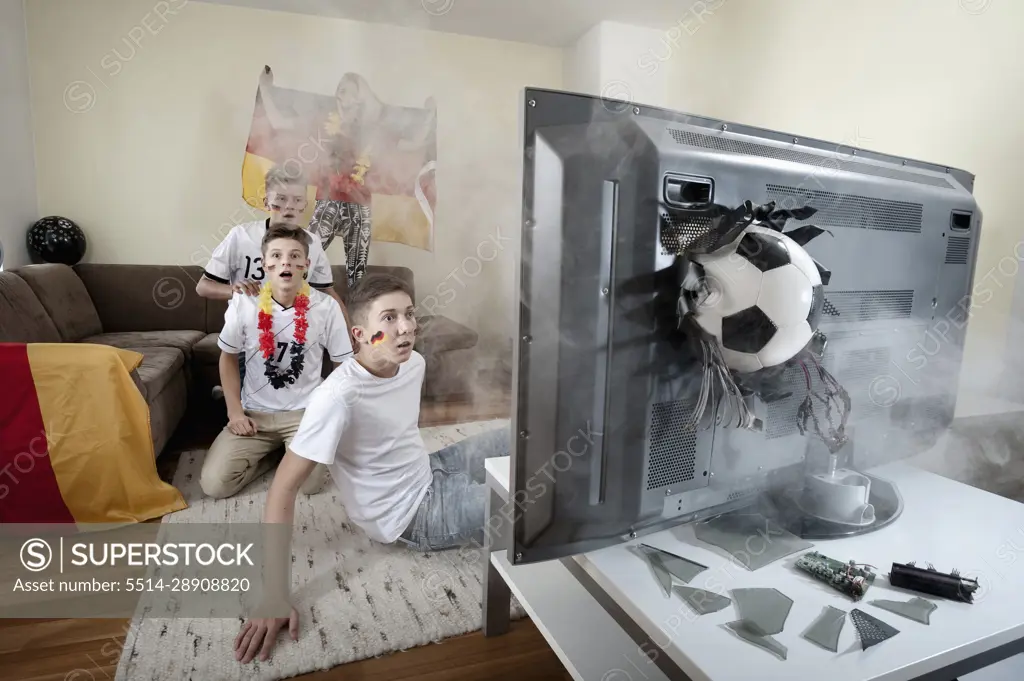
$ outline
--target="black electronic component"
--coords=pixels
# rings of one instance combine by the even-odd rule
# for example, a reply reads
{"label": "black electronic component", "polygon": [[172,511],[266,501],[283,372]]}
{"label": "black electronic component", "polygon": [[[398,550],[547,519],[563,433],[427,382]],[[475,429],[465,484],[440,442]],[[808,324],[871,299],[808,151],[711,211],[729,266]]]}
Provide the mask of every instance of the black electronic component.
{"label": "black electronic component", "polygon": [[974,594],[980,587],[978,580],[961,577],[955,569],[949,574],[937,572],[931,564],[927,570],[918,567],[913,562],[906,564],[893,563],[888,582],[893,586],[942,597],[961,602],[972,603]]}

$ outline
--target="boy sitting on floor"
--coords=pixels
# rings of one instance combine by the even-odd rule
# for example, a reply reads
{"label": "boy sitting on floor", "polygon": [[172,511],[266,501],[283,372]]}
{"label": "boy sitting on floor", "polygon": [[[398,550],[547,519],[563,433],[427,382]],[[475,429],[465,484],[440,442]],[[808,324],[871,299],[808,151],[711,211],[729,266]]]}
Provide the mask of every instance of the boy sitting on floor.
{"label": "boy sitting on floor", "polygon": [[[505,427],[463,440],[428,455],[419,430],[420,395],[425,366],[424,358],[413,349],[417,327],[410,288],[404,281],[391,275],[371,274],[360,279],[348,297],[353,333],[359,352],[318,386],[277,470],[267,497],[263,523],[281,524],[283,546],[268,546],[264,556],[267,570],[267,607],[274,612],[288,612],[287,562],[290,558],[290,540],[296,496],[318,465],[328,465],[348,517],[372,539],[386,544],[398,541],[420,551],[445,549],[483,540],[486,493],[484,458],[509,455],[511,435]],[[292,607],[290,617],[250,619],[235,640],[235,659],[249,663],[259,652],[266,661],[280,629],[287,623],[293,639],[298,635],[298,614]]]}
{"label": "boy sitting on floor", "polygon": [[[352,342],[339,305],[334,299],[310,287],[303,277],[309,266],[310,233],[285,225],[270,225],[261,244],[262,262],[268,276],[257,298],[242,292],[232,295],[218,343],[222,351],[219,367],[229,421],[206,455],[200,480],[203,491],[213,498],[230,497],[272,466],[268,454],[292,440],[315,388],[322,383],[323,352],[327,351],[336,368],[352,354]],[[320,491],[329,474],[326,465],[310,470],[302,490],[308,494]],[[239,374],[239,363],[245,364],[244,386]]]}

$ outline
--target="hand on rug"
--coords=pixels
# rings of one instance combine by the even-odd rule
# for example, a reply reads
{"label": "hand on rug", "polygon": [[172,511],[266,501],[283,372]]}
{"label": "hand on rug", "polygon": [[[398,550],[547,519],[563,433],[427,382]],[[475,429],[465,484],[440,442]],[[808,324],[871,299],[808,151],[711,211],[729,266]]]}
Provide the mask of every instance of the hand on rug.
{"label": "hand on rug", "polygon": [[268,660],[275,645],[279,631],[287,624],[292,641],[298,641],[298,612],[292,607],[289,618],[254,618],[246,622],[236,638],[234,647],[236,660],[245,664],[253,660],[259,652],[261,661]]}
{"label": "hand on rug", "polygon": [[229,415],[228,429],[234,434],[240,436],[250,436],[256,434],[257,430],[255,422],[244,413]]}

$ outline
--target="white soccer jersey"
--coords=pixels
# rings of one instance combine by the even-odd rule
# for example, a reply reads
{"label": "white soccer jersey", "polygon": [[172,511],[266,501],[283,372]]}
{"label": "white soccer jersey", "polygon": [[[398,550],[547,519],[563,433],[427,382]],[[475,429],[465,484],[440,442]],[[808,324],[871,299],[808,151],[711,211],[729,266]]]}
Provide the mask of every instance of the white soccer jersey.
{"label": "white soccer jersey", "polygon": [[[293,383],[275,387],[266,374],[266,361],[260,350],[258,321],[259,309],[259,297],[240,293],[234,293],[226,312],[224,326],[219,336],[218,345],[225,352],[245,355],[245,373],[241,393],[243,409],[265,412],[291,411],[305,408],[313,391],[322,381],[323,354],[325,349],[332,361],[341,362],[351,358],[353,350],[349,333],[340,307],[335,299],[314,289],[310,291],[310,304],[306,314],[307,325],[303,369]],[[295,307],[285,308],[273,300],[272,325],[275,347],[272,361],[279,373],[287,373],[293,358]]]}
{"label": "white soccer jersey", "polygon": [[[233,285],[241,281],[252,280],[262,283],[267,275],[262,265],[262,241],[271,221],[268,219],[235,225],[213,252],[204,272],[207,277],[218,282]],[[329,261],[318,236],[307,231],[310,238],[309,255],[310,265],[306,278],[312,288],[325,289],[333,286],[333,276]]]}

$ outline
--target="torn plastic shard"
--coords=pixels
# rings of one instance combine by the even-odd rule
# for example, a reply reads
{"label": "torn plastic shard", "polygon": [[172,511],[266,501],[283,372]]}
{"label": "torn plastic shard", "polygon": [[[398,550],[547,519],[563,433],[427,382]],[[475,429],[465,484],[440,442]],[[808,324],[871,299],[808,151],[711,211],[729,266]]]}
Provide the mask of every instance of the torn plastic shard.
{"label": "torn plastic shard", "polygon": [[787,659],[788,649],[771,636],[767,634],[755,623],[745,620],[739,620],[727,623],[724,626],[734,632],[742,639],[775,655],[783,660]]}
{"label": "torn plastic shard", "polygon": [[651,570],[656,580],[662,591],[665,598],[671,598],[671,588],[672,584],[671,577],[661,564],[661,561],[656,562],[651,559],[651,554],[643,550],[641,546],[629,546],[628,550],[645,562]]}
{"label": "torn plastic shard", "polygon": [[850,615],[862,644],[862,650],[882,642],[898,634],[899,630],[872,616],[858,609],[852,609]]}
{"label": "torn plastic shard", "polygon": [[654,559],[658,560],[663,568],[670,574],[684,583],[689,583],[692,579],[705,570],[707,566],[695,562],[663,550],[644,544],[640,546]]}
{"label": "torn plastic shard", "polygon": [[725,550],[740,564],[752,572],[781,558],[812,547],[813,544],[794,535],[784,529],[775,522],[757,513],[731,512],[694,524],[695,536],[700,540]]}
{"label": "torn plastic shard", "polygon": [[846,612],[831,606],[825,606],[823,610],[807,630],[801,635],[806,639],[820,646],[833,652],[838,652],[838,643],[846,618]]}
{"label": "torn plastic shard", "polygon": [[674,577],[680,581],[687,583],[708,567],[646,544],[640,544],[636,546],[630,546],[629,550],[642,559],[649,565],[665,597],[670,598]]}
{"label": "torn plastic shard", "polygon": [[732,601],[727,597],[706,590],[680,585],[676,585],[671,588],[691,609],[699,615],[707,614],[719,611],[730,605]]}
{"label": "torn plastic shard", "polygon": [[736,603],[737,610],[741,619],[754,625],[768,635],[773,635],[781,632],[793,604],[792,600],[774,588],[744,588],[731,590]]}
{"label": "torn plastic shard", "polygon": [[919,597],[915,597],[906,602],[884,599],[869,601],[872,605],[924,624],[930,625],[930,614],[939,607],[930,601]]}

